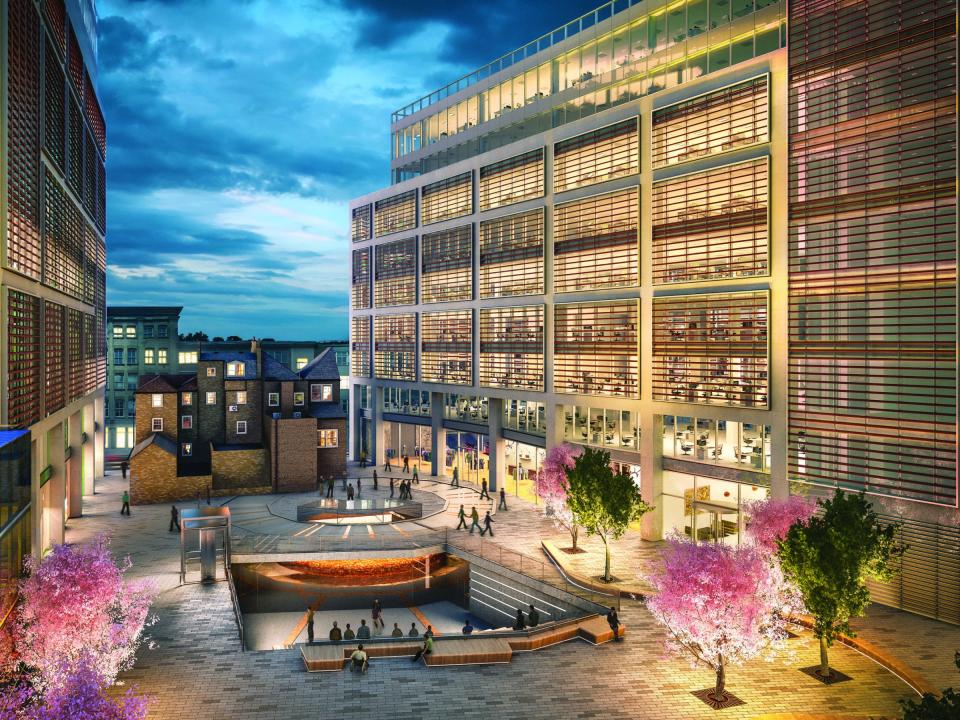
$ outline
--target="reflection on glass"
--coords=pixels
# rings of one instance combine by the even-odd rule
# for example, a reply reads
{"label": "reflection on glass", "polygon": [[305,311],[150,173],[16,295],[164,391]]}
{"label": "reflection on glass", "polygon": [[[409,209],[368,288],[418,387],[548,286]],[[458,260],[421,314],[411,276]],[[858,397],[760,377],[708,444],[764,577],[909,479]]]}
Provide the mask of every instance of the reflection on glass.
{"label": "reflection on glass", "polygon": [[770,472],[770,426],[745,423],[734,421],[685,417],[663,416],[663,456],[673,457],[763,472]]}

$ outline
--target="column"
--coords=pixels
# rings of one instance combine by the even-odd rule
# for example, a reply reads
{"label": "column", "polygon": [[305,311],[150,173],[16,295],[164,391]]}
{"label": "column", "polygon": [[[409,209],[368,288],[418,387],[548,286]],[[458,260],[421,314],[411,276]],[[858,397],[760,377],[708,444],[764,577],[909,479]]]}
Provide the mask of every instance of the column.
{"label": "column", "polygon": [[31,432],[31,506],[32,510],[31,527],[31,553],[34,558],[38,559],[42,556],[45,543],[45,537],[43,521],[42,501],[42,492],[40,486],[41,460],[45,455],[46,438],[43,433]]}
{"label": "column", "polygon": [[385,461],[385,457],[384,448],[385,444],[382,440],[383,422],[383,388],[378,385],[372,388],[371,398],[372,402],[372,420],[370,458],[374,467],[382,467]]}
{"label": "column", "polygon": [[505,476],[505,442],[502,435],[503,419],[503,399],[490,397],[488,401],[488,434],[490,454],[489,459],[489,490],[492,492],[499,489],[499,484]]}
{"label": "column", "polygon": [[67,483],[66,472],[64,427],[63,423],[59,423],[47,432],[47,446],[50,466],[52,471],[50,476],[41,492],[43,499],[42,515],[41,520],[45,525],[48,546],[63,543],[65,521],[64,510]]}
{"label": "column", "polygon": [[68,420],[71,457],[68,465],[69,473],[66,479],[68,518],[76,518],[82,516],[82,494],[88,469],[92,472],[93,455],[92,451],[94,439],[91,435],[84,443],[84,428],[89,426],[84,421],[88,413],[92,418],[93,412],[92,402],[71,415]]}
{"label": "column", "polygon": [[548,453],[550,449],[563,443],[564,422],[565,422],[563,405],[555,404],[547,401],[545,412],[546,425],[545,432],[545,447]]}
{"label": "column", "polygon": [[359,384],[355,384],[351,381],[348,390],[349,395],[348,412],[348,422],[350,441],[350,455],[349,459],[355,461],[359,460],[362,444],[360,414],[360,395],[362,388]]}
{"label": "column", "polygon": [[97,481],[104,477],[104,458],[106,439],[105,406],[105,397],[102,391],[94,398],[94,406],[93,421],[89,426],[84,422],[85,428],[89,427],[88,434],[92,434],[93,444],[93,464],[92,476],[89,484],[85,483],[83,492],[88,495],[95,494]]}
{"label": "column", "polygon": [[431,441],[432,445],[431,464],[431,475],[440,477],[443,473],[443,457],[446,450],[445,430],[443,427],[444,393],[433,391],[431,395]]}
{"label": "column", "polygon": [[662,504],[663,482],[662,457],[663,444],[662,440],[663,430],[662,416],[649,413],[642,413],[640,418],[641,426],[640,446],[641,450],[641,493],[646,503],[655,505],[655,510],[646,514],[641,522],[641,537],[646,540],[661,540],[663,535],[663,517]]}

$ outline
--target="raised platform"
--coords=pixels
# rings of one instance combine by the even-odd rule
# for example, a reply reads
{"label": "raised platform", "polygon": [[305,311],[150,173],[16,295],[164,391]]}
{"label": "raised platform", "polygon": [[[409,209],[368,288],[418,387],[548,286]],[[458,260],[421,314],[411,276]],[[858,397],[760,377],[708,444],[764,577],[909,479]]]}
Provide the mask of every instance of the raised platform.
{"label": "raised platform", "polygon": [[402,501],[388,498],[375,497],[351,500],[332,498],[324,498],[297,505],[297,522],[316,522],[337,524],[358,523],[380,524],[421,518],[423,514],[423,503],[407,500]]}

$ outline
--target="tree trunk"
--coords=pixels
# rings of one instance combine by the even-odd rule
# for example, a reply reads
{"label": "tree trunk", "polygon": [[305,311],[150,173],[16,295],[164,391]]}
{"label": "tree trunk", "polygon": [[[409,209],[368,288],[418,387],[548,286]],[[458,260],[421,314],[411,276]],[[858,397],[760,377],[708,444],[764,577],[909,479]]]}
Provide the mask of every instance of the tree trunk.
{"label": "tree trunk", "polygon": [[817,673],[824,678],[829,678],[831,675],[828,659],[828,647],[826,637],[825,635],[819,638],[820,648],[820,667]]}
{"label": "tree trunk", "polygon": [[605,562],[604,581],[609,582],[611,581],[611,574],[610,570],[611,562],[611,557],[609,545],[605,536],[601,536],[604,543],[605,549]]}
{"label": "tree trunk", "polygon": [[725,664],[722,655],[718,655],[718,664],[716,672],[716,681],[712,699],[718,702],[724,702],[728,699],[725,690]]}
{"label": "tree trunk", "polygon": [[569,530],[572,542],[572,548],[575,553],[577,549],[578,533],[579,529],[577,524],[572,524],[569,528]]}

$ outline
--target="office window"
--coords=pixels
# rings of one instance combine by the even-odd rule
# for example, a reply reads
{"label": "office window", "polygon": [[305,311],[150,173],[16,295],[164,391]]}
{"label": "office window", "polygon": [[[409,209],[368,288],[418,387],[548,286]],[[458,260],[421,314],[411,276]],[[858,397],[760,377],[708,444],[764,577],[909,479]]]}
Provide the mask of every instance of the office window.
{"label": "office window", "polygon": [[538,294],[543,293],[544,279],[544,212],[542,208],[533,211],[499,218],[480,223],[480,298],[486,298]]}
{"label": "office window", "polygon": [[637,187],[593,197],[556,206],[554,220],[554,291],[567,292],[600,288],[638,285],[638,238],[639,204]]}
{"label": "office window", "polygon": [[483,211],[543,196],[544,192],[544,153],[542,148],[484,167],[480,169],[480,210]]}
{"label": "office window", "polygon": [[126,414],[131,417],[135,417],[136,413],[136,404],[134,398],[128,398],[126,404]]}
{"label": "office window", "polygon": [[686,282],[768,274],[768,159],[756,160],[689,175],[655,184],[653,190],[653,278],[655,283]]}
{"label": "office window", "polygon": [[639,450],[640,428],[640,419],[638,414],[628,410],[615,410],[577,405],[564,405],[564,440],[583,445],[588,445],[632,451]]}
{"label": "office window", "polygon": [[416,238],[411,238],[385,243],[376,247],[375,256],[375,279],[374,300],[377,307],[414,304],[416,300]]}
{"label": "office window", "polygon": [[652,158],[654,169],[728,152],[754,144],[767,142],[769,134],[767,76],[762,76],[705,95],[656,110],[653,115]]}
{"label": "office window", "polygon": [[154,349],[148,348],[144,350],[143,360],[145,365],[153,365],[155,361],[155,353]]}
{"label": "office window", "polygon": [[311,402],[328,402],[333,400],[333,386],[330,384],[311,384],[310,388]]}
{"label": "office window", "polygon": [[169,327],[166,325],[157,325],[157,338],[167,338],[169,333]]}
{"label": "office window", "polygon": [[226,364],[226,377],[243,377],[245,374],[245,363],[237,361],[231,361]]}
{"label": "office window", "polygon": [[122,348],[114,348],[114,365],[124,365],[124,352]]}
{"label": "office window", "polygon": [[215,366],[208,366],[206,369],[206,376],[209,377],[214,377],[217,375],[216,368]]}
{"label": "office window", "polygon": [[370,317],[352,317],[351,325],[350,368],[350,374],[356,377],[370,377],[371,369],[371,354],[370,345],[371,341],[370,324]]}
{"label": "office window", "polygon": [[422,224],[426,225],[432,223],[464,216],[472,213],[473,179],[472,170],[459,175],[426,185],[421,189],[422,217]]}
{"label": "office window", "polygon": [[124,398],[115,398],[114,405],[114,415],[117,417],[123,417],[125,413],[126,402]]}
{"label": "office window", "polygon": [[473,298],[472,271],[473,228],[471,224],[436,233],[424,234],[421,239],[421,301],[425,303],[447,301],[468,300]]}
{"label": "office window", "polygon": [[178,363],[182,365],[196,364],[198,360],[198,353],[195,351],[188,351],[184,352],[178,352]]}
{"label": "office window", "polygon": [[125,326],[125,338],[136,338],[136,326]]}
{"label": "office window", "polygon": [[412,381],[416,379],[416,314],[410,313],[397,315],[382,315],[374,318],[374,335],[375,373],[377,377]]}
{"label": "office window", "polygon": [[305,392],[294,392],[293,396],[294,406],[303,406],[305,403]]}
{"label": "office window", "polygon": [[766,407],[768,403],[768,344],[767,329],[768,291],[722,294],[655,297],[653,301],[653,400],[749,407]]}
{"label": "office window", "polygon": [[123,327],[120,325],[113,325],[112,328],[112,334],[114,338],[123,338]]}
{"label": "office window", "polygon": [[268,393],[268,406],[275,407],[279,406],[279,393],[273,392]]}
{"label": "office window", "polygon": [[155,393],[151,395],[151,407],[163,407],[163,395],[159,393]]}
{"label": "office window", "polygon": [[123,390],[125,386],[124,378],[124,374],[114,374],[114,390]]}
{"label": "office window", "polygon": [[192,456],[192,443],[182,443],[181,448],[182,456],[187,457]]}
{"label": "office window", "polygon": [[247,404],[247,391],[237,391],[235,397],[235,404],[239,405],[243,405]]}
{"label": "office window", "polygon": [[631,119],[556,143],[554,147],[554,191],[559,192],[639,173],[638,118]]}
{"label": "office window", "polygon": [[296,370],[302,370],[308,364],[309,360],[305,357],[299,357],[296,361]]}
{"label": "office window", "polygon": [[339,432],[335,429],[320,429],[318,432],[318,447],[325,448],[335,448],[339,446]]}
{"label": "office window", "polygon": [[143,337],[146,339],[150,339],[154,337],[154,325],[144,325],[143,330]]}
{"label": "office window", "polygon": [[217,402],[217,393],[214,391],[209,391],[205,393],[205,401],[207,405],[215,405]]}
{"label": "office window", "polygon": [[182,415],[181,418],[181,429],[192,429],[192,415]]}
{"label": "office window", "polygon": [[127,381],[126,385],[128,391],[136,391],[138,384],[138,376],[134,375],[127,376]]}
{"label": "office window", "polygon": [[152,418],[152,432],[159,432],[163,431],[163,418]]}
{"label": "office window", "polygon": [[364,248],[353,251],[352,256],[351,308],[356,309],[367,309],[371,307],[371,265],[370,260],[371,248]]}
{"label": "office window", "polygon": [[158,349],[157,353],[158,359],[158,364],[165,365],[168,361],[168,351],[165,349]]}
{"label": "office window", "polygon": [[355,242],[370,239],[372,223],[372,205],[368,204],[355,208],[351,212],[351,239]]}
{"label": "office window", "polygon": [[421,318],[421,381],[428,382],[471,385],[473,378],[472,353],[472,310],[459,310],[447,312],[424,313]]}
{"label": "office window", "polygon": [[236,432],[239,436],[247,433],[247,421],[240,420],[236,422]]}
{"label": "office window", "polygon": [[484,308],[480,310],[480,384],[484,386],[542,391],[544,380],[543,360],[544,346],[544,309],[542,304],[524,307]]}
{"label": "office window", "polygon": [[636,398],[638,391],[638,306],[636,300],[605,303],[575,304],[556,305],[554,311],[554,385],[556,392]]}
{"label": "office window", "polygon": [[187,406],[191,406],[193,401],[193,392],[181,392],[181,401],[182,405]]}
{"label": "office window", "polygon": [[377,237],[414,228],[417,224],[416,199],[416,189],[388,198],[375,202],[375,233]]}
{"label": "office window", "polygon": [[127,364],[133,365],[137,364],[138,360],[137,359],[138,353],[136,348],[127,348]]}

